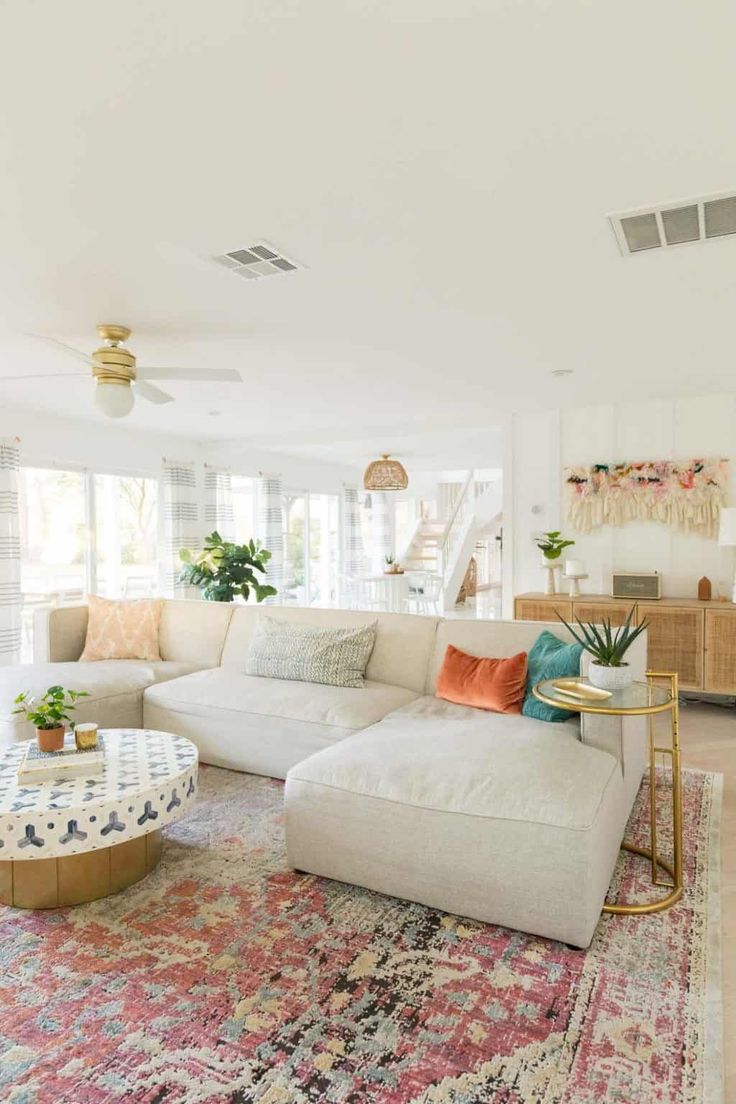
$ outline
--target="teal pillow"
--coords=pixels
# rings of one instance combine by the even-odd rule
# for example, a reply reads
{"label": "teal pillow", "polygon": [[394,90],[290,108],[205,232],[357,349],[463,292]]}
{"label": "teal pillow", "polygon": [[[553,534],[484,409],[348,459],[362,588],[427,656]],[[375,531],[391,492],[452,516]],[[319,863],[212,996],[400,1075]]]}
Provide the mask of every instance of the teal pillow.
{"label": "teal pillow", "polygon": [[538,637],[528,655],[528,675],[527,690],[522,710],[523,715],[545,721],[554,722],[564,721],[577,714],[547,705],[534,696],[532,690],[537,683],[546,679],[578,676],[580,672],[580,658],[583,650],[581,645],[576,643],[567,644],[545,629]]}

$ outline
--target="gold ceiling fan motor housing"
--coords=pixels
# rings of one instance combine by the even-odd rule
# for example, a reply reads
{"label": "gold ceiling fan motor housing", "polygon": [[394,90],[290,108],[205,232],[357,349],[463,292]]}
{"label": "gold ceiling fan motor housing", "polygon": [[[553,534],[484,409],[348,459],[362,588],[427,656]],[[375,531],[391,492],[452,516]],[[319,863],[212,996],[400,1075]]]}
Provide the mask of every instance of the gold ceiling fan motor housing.
{"label": "gold ceiling fan motor housing", "polygon": [[110,324],[97,325],[97,334],[106,343],[92,353],[92,357],[100,367],[93,367],[93,374],[98,384],[129,384],[136,379],[136,357],[121,344],[128,339],[131,332],[128,327]]}

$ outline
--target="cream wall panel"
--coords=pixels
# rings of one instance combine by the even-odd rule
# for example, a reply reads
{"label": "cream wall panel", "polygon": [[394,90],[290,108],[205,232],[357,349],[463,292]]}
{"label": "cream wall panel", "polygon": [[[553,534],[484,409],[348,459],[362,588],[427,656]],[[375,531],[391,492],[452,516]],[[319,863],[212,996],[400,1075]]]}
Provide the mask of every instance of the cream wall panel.
{"label": "cream wall panel", "polygon": [[[696,596],[697,580],[704,574],[711,579],[715,592],[729,593],[734,556],[726,550],[719,550],[716,540],[676,531],[650,521],[619,527],[604,527],[586,535],[572,532],[563,519],[561,469],[568,464],[586,464],[605,459],[616,461],[690,457],[719,454],[732,458],[729,502],[736,505],[736,393],[570,408],[559,411],[515,416],[513,424],[514,555],[513,592],[541,590],[543,582],[532,540],[533,533],[543,528],[560,528],[576,540],[574,556],[585,561],[591,577],[582,585],[587,592],[608,593],[611,571],[661,571],[665,596]],[[531,504],[543,507],[539,515],[530,514]]]}

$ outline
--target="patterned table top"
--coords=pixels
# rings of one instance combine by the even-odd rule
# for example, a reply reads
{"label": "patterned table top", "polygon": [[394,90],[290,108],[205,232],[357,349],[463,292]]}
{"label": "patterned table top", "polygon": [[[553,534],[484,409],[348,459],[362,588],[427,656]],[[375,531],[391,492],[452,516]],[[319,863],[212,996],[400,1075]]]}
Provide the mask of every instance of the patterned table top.
{"label": "patterned table top", "polygon": [[25,750],[22,742],[0,752],[0,861],[58,857],[88,851],[126,841],[160,828],[180,817],[192,803],[196,795],[198,760],[197,749],[189,740],[172,734],[149,730],[105,729],[105,759],[102,773],[91,773],[89,777],[63,778],[32,785],[19,783],[16,770]]}

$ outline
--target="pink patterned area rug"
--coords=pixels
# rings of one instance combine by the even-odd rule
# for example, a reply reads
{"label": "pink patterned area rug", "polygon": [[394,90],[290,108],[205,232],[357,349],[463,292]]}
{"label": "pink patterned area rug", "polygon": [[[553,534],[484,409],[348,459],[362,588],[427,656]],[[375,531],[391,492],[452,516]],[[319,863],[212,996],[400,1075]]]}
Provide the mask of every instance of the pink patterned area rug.
{"label": "pink patterned area rug", "polygon": [[[247,1104],[362,1104],[373,1101],[388,1104],[713,1104],[720,1100],[718,877],[720,776],[686,772],[685,793],[687,893],[669,912],[636,918],[604,916],[589,951],[462,919],[341,884],[289,872],[284,862],[281,783],[205,767],[199,805],[168,836],[163,863],[148,879],[114,898],[49,914],[0,909],[0,1100],[9,1104]],[[622,856],[613,886],[631,899],[651,893],[646,862]],[[646,785],[629,827],[632,836],[644,839]]]}

